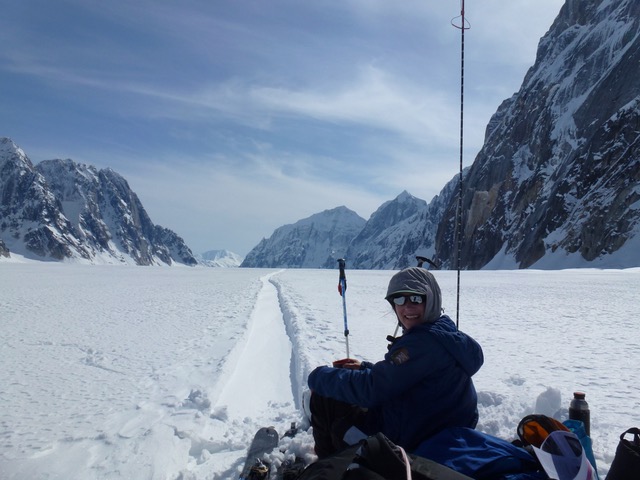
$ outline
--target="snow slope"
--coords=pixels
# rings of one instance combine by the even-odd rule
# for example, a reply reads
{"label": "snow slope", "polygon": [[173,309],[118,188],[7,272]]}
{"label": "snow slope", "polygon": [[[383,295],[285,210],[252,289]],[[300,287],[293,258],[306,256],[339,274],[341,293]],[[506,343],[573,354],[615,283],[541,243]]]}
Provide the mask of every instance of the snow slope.
{"label": "snow slope", "polygon": [[[0,479],[233,479],[239,475],[248,443],[259,426],[274,425],[282,435],[292,421],[302,422],[301,393],[310,369],[345,355],[341,298],[337,292],[338,270],[182,269],[68,265],[34,262],[0,262],[0,386]],[[512,439],[519,418],[534,411],[552,414],[567,408],[573,390],[585,390],[592,410],[592,433],[600,474],[607,472],[620,432],[638,424],[640,374],[635,366],[640,355],[640,337],[635,324],[640,270],[594,270],[462,272],[461,327],[482,343],[487,361],[475,379],[480,399],[480,430]],[[347,270],[348,288],[346,297],[352,356],[373,361],[380,359],[386,350],[385,336],[393,332],[395,321],[383,297],[391,271]],[[448,314],[455,316],[455,272],[437,272]],[[286,455],[299,454],[313,460],[311,433],[303,430],[294,440],[285,441]],[[277,464],[285,454],[274,455]]]}

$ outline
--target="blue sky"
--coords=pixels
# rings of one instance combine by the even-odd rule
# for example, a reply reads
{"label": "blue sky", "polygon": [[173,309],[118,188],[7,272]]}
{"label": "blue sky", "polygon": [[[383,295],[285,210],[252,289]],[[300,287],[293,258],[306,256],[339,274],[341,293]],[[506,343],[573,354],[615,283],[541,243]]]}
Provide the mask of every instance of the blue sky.
{"label": "blue sky", "polygon": [[[171,229],[182,236],[195,253],[224,248],[243,255],[278,227],[343,204],[366,219],[384,202],[405,191],[429,201],[459,169],[460,31],[450,25],[461,10],[460,0],[111,0],[25,0],[2,2],[0,20],[0,136],[11,137],[35,163],[45,159],[65,158],[117,171],[127,179],[155,223]],[[470,165],[482,145],[485,126],[501,102],[518,90],[528,68],[534,63],[537,44],[557,15],[564,0],[466,0],[465,13],[471,28],[465,32],[465,165]]]}

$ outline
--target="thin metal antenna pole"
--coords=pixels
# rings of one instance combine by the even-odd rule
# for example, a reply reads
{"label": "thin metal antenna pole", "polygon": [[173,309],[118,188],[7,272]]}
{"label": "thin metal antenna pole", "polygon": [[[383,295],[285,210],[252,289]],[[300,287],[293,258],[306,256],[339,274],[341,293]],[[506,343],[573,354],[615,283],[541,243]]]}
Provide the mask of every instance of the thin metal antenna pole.
{"label": "thin metal antenna pole", "polygon": [[461,30],[461,58],[460,91],[460,128],[459,173],[459,186],[458,201],[456,211],[456,226],[455,230],[456,240],[456,259],[457,281],[456,321],[456,326],[459,327],[460,305],[461,262],[461,256],[463,233],[462,215],[463,175],[463,158],[464,124],[464,39],[465,31],[468,27],[466,25],[464,0],[461,0],[461,23],[460,27],[455,26]]}

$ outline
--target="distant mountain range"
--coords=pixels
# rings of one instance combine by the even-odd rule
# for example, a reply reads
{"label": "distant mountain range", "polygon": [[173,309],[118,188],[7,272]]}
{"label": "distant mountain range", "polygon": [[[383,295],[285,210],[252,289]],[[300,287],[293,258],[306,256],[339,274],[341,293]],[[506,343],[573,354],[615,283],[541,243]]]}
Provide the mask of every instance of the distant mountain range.
{"label": "distant mountain range", "polygon": [[[640,48],[640,2],[632,0],[567,0],[547,34],[540,40],[535,64],[528,70],[520,90],[501,104],[487,126],[484,145],[472,165],[456,176],[429,203],[406,192],[383,204],[366,220],[342,205],[279,228],[250,251],[243,260],[231,253],[208,253],[196,258],[178,235],[153,223],[123,177],[109,169],[104,170],[67,160],[51,160],[32,165],[25,153],[8,138],[0,139],[0,257],[15,253],[42,260],[73,260],[94,263],[170,264],[288,268],[335,268],[337,258],[347,258],[349,268],[372,269],[394,269],[416,264],[415,255],[425,256],[446,269],[460,267],[466,269],[568,268],[577,267],[619,268],[640,266]],[[456,231],[462,232],[459,252]]]}

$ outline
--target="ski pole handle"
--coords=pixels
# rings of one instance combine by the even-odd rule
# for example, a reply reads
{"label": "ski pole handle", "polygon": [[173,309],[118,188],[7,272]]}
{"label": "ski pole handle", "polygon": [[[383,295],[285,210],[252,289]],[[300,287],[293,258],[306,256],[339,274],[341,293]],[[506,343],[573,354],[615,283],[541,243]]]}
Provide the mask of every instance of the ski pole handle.
{"label": "ski pole handle", "polygon": [[339,281],[338,290],[341,296],[344,296],[347,287],[345,269],[345,259],[338,259],[339,269],[340,270],[339,275]]}

